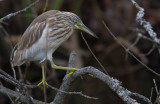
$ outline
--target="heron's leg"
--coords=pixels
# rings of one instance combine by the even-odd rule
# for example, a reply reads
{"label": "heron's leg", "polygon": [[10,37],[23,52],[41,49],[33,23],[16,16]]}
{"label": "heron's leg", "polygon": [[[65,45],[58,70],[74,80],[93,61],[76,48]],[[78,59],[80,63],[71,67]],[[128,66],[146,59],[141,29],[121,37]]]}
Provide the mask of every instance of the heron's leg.
{"label": "heron's leg", "polygon": [[48,89],[48,85],[46,81],[45,75],[44,62],[42,62],[41,66],[42,64],[42,80],[37,86],[42,89],[43,89],[43,86],[46,86]]}
{"label": "heron's leg", "polygon": [[76,71],[81,69],[76,68],[64,67],[55,65],[53,61],[52,60],[50,61],[51,63],[52,68],[57,69],[66,70],[73,71],[71,72],[66,76],[69,77]]}

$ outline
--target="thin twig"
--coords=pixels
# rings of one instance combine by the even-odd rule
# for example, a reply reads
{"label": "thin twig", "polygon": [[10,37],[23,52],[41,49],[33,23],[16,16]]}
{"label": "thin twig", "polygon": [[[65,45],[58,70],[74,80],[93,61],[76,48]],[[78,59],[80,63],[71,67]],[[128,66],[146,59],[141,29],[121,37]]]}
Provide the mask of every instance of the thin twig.
{"label": "thin twig", "polygon": [[[5,72],[1,69],[0,68],[0,73],[3,73],[1,74],[0,74],[1,78],[5,77],[4,80],[11,82],[9,83],[14,83],[14,85],[21,85],[26,87],[29,88],[36,88],[38,86],[36,85],[27,85],[23,83],[21,83],[17,80],[16,80],[11,76]],[[3,75],[2,76],[2,74],[3,74]],[[15,84],[15,83],[16,83],[17,84]]]}
{"label": "thin twig", "polygon": [[0,68],[0,73],[1,73],[10,79],[16,82],[16,83],[20,83],[11,76],[1,69]]}
{"label": "thin twig", "polygon": [[141,33],[138,33],[138,36],[142,38],[151,42],[157,44],[155,41],[150,38],[146,36]]}
{"label": "thin twig", "polygon": [[79,95],[86,98],[91,99],[97,100],[99,98],[95,97],[91,97],[82,93],[83,92],[68,92],[60,90],[50,85],[47,85],[52,89],[66,94],[73,95]]}
{"label": "thin twig", "polygon": [[[91,99],[97,100],[98,98],[97,97],[93,97],[86,95],[81,92],[69,92],[63,91],[52,86],[48,84],[48,88],[49,87],[54,90],[60,92],[71,95],[73,94],[74,95],[79,95],[86,98]],[[37,85],[30,85],[22,84],[28,88],[37,88]]]}
{"label": "thin twig", "polygon": [[[141,37],[138,35],[137,36],[137,37],[133,44],[128,47],[126,51],[128,51],[132,49],[139,41]],[[126,53],[125,59],[126,61],[128,57],[128,53]],[[139,34],[139,33],[138,32],[138,34]]]}
{"label": "thin twig", "polygon": [[45,7],[43,9],[43,14],[46,10],[48,5],[48,0],[46,0]]}
{"label": "thin twig", "polygon": [[153,88],[152,86],[151,90],[150,101],[152,100]]}
{"label": "thin twig", "polygon": [[138,35],[135,41],[131,46],[127,48],[127,52],[128,51],[136,45],[139,41],[141,37]]}
{"label": "thin twig", "polygon": [[151,49],[146,53],[141,54],[140,56],[147,56],[151,54],[155,48],[156,46],[157,45],[153,44]]}
{"label": "thin twig", "polygon": [[126,53],[127,52],[137,61],[142,65],[148,70],[159,77],[160,77],[160,74],[159,74],[154,71],[149,67],[146,65],[135,56],[132,52],[128,51],[127,50],[127,49],[117,38],[110,30],[106,25],[104,22],[105,21],[102,21],[105,27],[109,32],[114,39],[124,48],[125,51],[126,49]]}
{"label": "thin twig", "polygon": [[158,95],[159,94],[158,91],[157,85],[155,79],[153,79],[154,87],[155,85],[156,94]]}
{"label": "thin twig", "polygon": [[96,56],[91,49],[83,35],[81,31],[81,35],[83,39],[89,50],[95,59],[103,70],[107,75],[109,75],[105,68],[104,67]]}
{"label": "thin twig", "polygon": [[20,86],[19,85],[18,83],[14,83],[16,82],[8,78],[1,74],[0,73],[0,78],[1,78],[10,83],[16,86]]}
{"label": "thin twig", "polygon": [[1,22],[7,19],[9,19],[14,16],[23,12],[28,11],[26,10],[32,7],[37,4],[40,0],[37,0],[25,8],[16,12],[12,13],[9,14],[1,18],[0,21]]}
{"label": "thin twig", "polygon": [[13,47],[13,45],[10,37],[8,33],[2,25],[0,25],[0,27],[4,33],[7,37],[9,41],[10,49],[14,48]]}
{"label": "thin twig", "polygon": [[148,103],[148,104],[152,104],[151,100],[144,96],[138,93],[130,93],[130,95],[132,95],[136,96],[140,98],[144,101]]}

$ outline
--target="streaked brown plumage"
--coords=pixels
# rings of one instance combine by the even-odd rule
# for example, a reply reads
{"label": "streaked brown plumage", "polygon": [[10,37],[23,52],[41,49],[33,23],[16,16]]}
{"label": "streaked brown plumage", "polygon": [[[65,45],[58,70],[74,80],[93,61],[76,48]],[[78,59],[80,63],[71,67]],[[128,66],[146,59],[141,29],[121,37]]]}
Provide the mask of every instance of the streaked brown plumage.
{"label": "streaked brown plumage", "polygon": [[[24,57],[22,55],[27,49],[31,47],[32,44],[36,43],[41,36],[44,29],[46,25],[46,19],[52,15],[56,14],[59,11],[52,10],[54,11],[50,11],[46,12],[43,14],[37,17],[29,26],[24,33],[19,43],[18,42],[18,47],[14,54],[13,60],[13,64],[14,66],[18,66],[22,64],[27,60],[20,57]],[[36,24],[39,24],[37,27]],[[18,61],[19,59],[19,63]]]}
{"label": "streaked brown plumage", "polygon": [[[38,61],[42,62],[47,59],[48,60],[50,61],[53,68],[67,70],[77,70],[79,69],[56,66],[53,62],[52,59],[52,53],[66,40],[70,37],[74,30],[75,29],[79,29],[84,31],[95,37],[96,37],[96,35],[84,25],[79,17],[73,13],[69,12],[64,12],[56,10],[52,10],[42,14],[35,19],[34,20],[29,26],[24,33],[19,43],[18,44],[17,48],[14,53],[13,58],[13,62],[12,60],[13,66],[19,66],[27,61]],[[42,82],[44,83],[43,79]],[[43,70],[43,65],[42,68]]]}
{"label": "streaked brown plumage", "polygon": [[[69,34],[70,36],[73,31],[72,26],[65,22],[61,16],[58,14],[63,12],[52,10],[47,12],[46,12],[36,18],[30,25],[24,33],[19,43],[18,42],[18,47],[14,55],[13,61],[13,65],[15,66],[20,65],[27,61],[35,61],[35,59],[31,58],[35,56],[34,53],[37,54],[37,49],[39,53],[39,50],[37,48],[34,48],[33,50],[32,46],[34,43],[35,45],[42,36],[42,32],[43,32],[45,28],[49,28],[47,30],[48,33],[44,36],[48,37],[48,41],[49,47],[47,44],[43,47],[41,48],[46,48],[43,51],[45,51],[48,46],[49,49],[51,44],[52,45],[52,42],[55,41],[59,42],[62,43],[63,41],[61,42],[60,39],[63,38],[64,42],[69,36],[63,34],[71,33]],[[56,47],[52,46],[51,47],[52,48],[56,48],[60,45],[59,43]],[[36,59],[42,61],[45,59]],[[67,14],[69,12],[64,12],[64,14]],[[43,50],[40,50],[41,52]],[[45,40],[45,37],[44,38]],[[31,52],[32,51],[34,52]],[[25,55],[26,54],[28,55]]]}

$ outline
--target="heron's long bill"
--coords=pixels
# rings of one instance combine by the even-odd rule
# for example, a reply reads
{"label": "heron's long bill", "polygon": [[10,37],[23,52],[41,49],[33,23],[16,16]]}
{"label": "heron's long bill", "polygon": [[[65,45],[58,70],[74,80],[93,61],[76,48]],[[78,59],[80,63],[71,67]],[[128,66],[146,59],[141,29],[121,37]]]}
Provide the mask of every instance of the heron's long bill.
{"label": "heron's long bill", "polygon": [[94,32],[89,29],[89,28],[84,25],[83,25],[79,28],[82,30],[94,37],[97,38],[98,38],[94,33]]}

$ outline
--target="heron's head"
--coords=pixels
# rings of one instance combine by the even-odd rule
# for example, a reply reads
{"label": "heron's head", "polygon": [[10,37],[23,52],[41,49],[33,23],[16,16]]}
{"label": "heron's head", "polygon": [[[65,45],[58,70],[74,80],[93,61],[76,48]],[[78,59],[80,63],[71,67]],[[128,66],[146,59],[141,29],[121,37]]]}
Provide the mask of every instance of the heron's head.
{"label": "heron's head", "polygon": [[65,12],[66,16],[67,17],[65,17],[70,25],[72,25],[73,28],[81,30],[96,38],[98,38],[94,33],[94,32],[90,30],[87,26],[84,25],[82,21],[76,14],[69,12]]}

